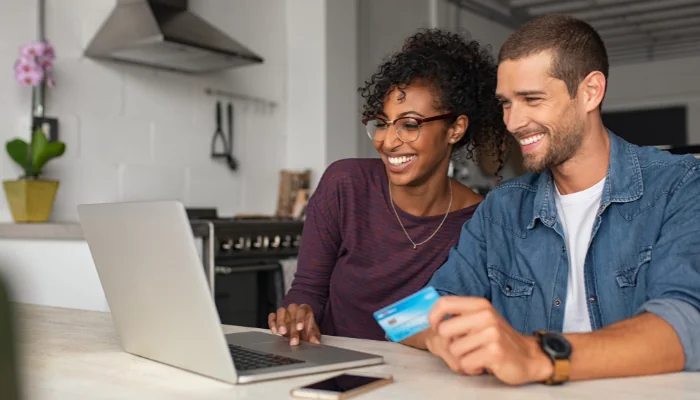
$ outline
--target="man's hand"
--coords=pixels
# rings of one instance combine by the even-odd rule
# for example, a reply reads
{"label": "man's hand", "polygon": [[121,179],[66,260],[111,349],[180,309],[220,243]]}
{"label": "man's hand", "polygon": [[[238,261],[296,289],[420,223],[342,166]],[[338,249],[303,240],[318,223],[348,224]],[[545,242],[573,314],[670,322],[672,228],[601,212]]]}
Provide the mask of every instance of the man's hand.
{"label": "man's hand", "polygon": [[447,364],[449,368],[458,373],[464,373],[459,363],[459,360],[450,353],[449,348],[452,339],[444,337],[438,334],[436,330],[432,328],[430,328],[425,331],[424,339],[426,348],[433,354],[439,357]]}
{"label": "man's hand", "polygon": [[[541,349],[534,337],[520,335],[499,315],[488,300],[482,298],[445,296],[440,298],[431,311],[429,318],[431,329],[436,333],[434,338],[428,337],[426,342],[433,353],[441,357],[455,371],[469,375],[477,375],[487,371],[505,383],[515,385],[543,381],[552,375],[553,367],[552,362]],[[443,320],[447,315],[452,318]]]}
{"label": "man's hand", "polygon": [[268,323],[272,333],[277,334],[277,333],[290,338],[290,345],[295,346],[299,344],[299,340],[309,341],[313,343],[320,344],[320,331],[315,321],[312,309],[309,305],[305,304],[299,306],[292,304],[286,309],[282,307],[278,309],[277,313],[270,313],[268,317]]}

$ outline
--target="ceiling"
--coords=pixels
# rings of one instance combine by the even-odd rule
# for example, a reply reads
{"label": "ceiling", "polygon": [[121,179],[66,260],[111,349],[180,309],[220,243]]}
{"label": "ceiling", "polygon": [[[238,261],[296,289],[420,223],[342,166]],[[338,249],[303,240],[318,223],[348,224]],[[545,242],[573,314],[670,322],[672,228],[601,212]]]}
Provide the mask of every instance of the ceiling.
{"label": "ceiling", "polygon": [[606,45],[611,65],[623,64],[700,55],[700,0],[448,0],[464,9],[473,12],[511,28],[515,28],[533,17],[554,13],[571,15],[590,23],[601,35]]}

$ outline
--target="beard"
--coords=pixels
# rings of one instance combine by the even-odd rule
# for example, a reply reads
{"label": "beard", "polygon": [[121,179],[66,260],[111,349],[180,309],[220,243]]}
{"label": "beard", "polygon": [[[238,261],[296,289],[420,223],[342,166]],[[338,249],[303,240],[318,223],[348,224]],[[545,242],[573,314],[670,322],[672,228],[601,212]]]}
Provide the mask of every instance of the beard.
{"label": "beard", "polygon": [[546,169],[550,169],[561,165],[575,156],[582,144],[584,135],[584,122],[578,116],[576,110],[572,107],[570,112],[562,118],[565,122],[560,129],[554,131],[550,131],[542,125],[534,129],[530,128],[527,132],[520,132],[516,133],[516,137],[520,137],[534,132],[545,133],[548,144],[543,155],[536,154],[536,152],[523,154],[524,159],[523,164],[526,169],[532,172],[541,173]]}

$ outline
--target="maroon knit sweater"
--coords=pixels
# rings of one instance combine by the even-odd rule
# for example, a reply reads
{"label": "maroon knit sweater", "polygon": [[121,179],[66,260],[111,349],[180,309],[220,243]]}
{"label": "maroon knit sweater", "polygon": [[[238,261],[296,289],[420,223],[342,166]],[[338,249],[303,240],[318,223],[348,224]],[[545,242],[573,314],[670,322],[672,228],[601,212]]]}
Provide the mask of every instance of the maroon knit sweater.
{"label": "maroon knit sweater", "polygon": [[[451,212],[438,232],[430,241],[414,249],[398,222],[390,204],[387,177],[382,161],[378,159],[349,159],[333,163],[325,172],[308,204],[298,260],[297,271],[290,290],[284,299],[284,307],[293,304],[310,304],[322,334],[369,339],[384,340],[385,334],[373,317],[374,312],[421,289],[448,257],[449,250],[457,244],[462,226],[472,215],[477,205]],[[412,240],[417,243],[425,240],[436,230],[444,215],[418,217],[407,214],[397,207],[397,211]]]}

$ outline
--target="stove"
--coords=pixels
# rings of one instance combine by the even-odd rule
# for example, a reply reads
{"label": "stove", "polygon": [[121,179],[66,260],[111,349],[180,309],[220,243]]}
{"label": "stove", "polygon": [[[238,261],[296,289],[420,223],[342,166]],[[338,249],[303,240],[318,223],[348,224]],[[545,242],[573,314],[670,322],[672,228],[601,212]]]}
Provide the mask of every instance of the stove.
{"label": "stove", "polygon": [[222,323],[227,324],[263,328],[267,328],[267,317],[270,312],[275,312],[280,306],[285,293],[283,260],[297,258],[304,221],[269,217],[219,217],[214,209],[187,209],[188,215],[195,235],[203,238],[203,255],[206,273],[215,303]]}
{"label": "stove", "polygon": [[262,219],[221,219],[213,221],[216,238],[215,242],[216,260],[217,265],[225,265],[234,266],[242,263],[247,264],[254,262],[263,263],[297,256],[301,238],[303,222],[294,220]]}

